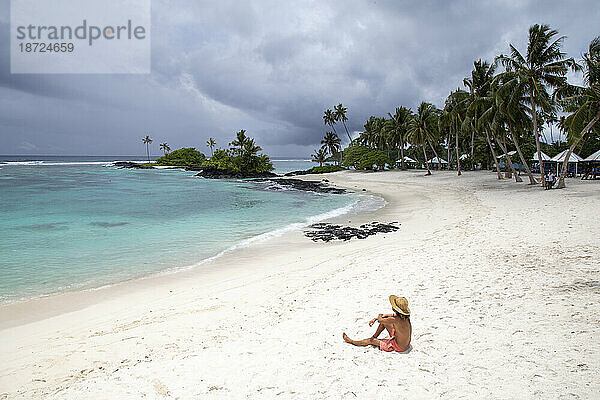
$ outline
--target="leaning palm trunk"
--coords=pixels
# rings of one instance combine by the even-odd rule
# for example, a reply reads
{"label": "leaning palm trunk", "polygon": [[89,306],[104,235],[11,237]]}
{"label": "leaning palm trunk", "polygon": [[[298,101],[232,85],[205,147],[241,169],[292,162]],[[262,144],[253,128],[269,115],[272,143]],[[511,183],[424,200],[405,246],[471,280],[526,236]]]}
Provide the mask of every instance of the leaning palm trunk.
{"label": "leaning palm trunk", "polygon": [[[506,150],[507,148],[506,144],[505,135],[502,138],[502,142],[501,147],[503,148],[505,156],[505,159],[509,162],[511,161],[510,159],[509,155],[508,155]],[[514,169],[512,163],[512,161],[510,171],[505,172],[505,177],[507,178],[511,178],[514,173]],[[516,182],[520,182],[523,180],[516,180]],[[498,141],[496,137],[496,141]]]}
{"label": "leaning palm trunk", "polygon": [[472,160],[474,157],[474,141],[475,133],[474,129],[472,129],[471,136],[471,147],[470,156]]}
{"label": "leaning palm trunk", "polygon": [[459,177],[461,174],[460,158],[459,153],[459,143],[458,136],[458,132],[457,130],[456,137],[456,147],[457,165],[457,171]]}
{"label": "leaning palm trunk", "polygon": [[347,128],[344,121],[342,120],[343,125],[346,131],[347,135],[349,139],[350,144],[352,141],[351,137]]}
{"label": "leaning palm trunk", "polygon": [[438,161],[438,164],[437,169],[440,170],[441,168],[441,160],[438,155],[434,147],[431,143],[432,142],[427,141],[427,142],[431,148],[434,154]]}
{"label": "leaning palm trunk", "polygon": [[448,168],[450,171],[452,161],[451,158],[451,151],[450,142],[451,138],[450,133],[448,133],[447,140],[447,154]]}
{"label": "leaning palm trunk", "polygon": [[497,161],[496,154],[496,153],[492,145],[488,129],[485,129],[486,134],[486,138],[492,154],[495,166],[496,166],[497,176],[499,180],[503,180],[502,175]]}
{"label": "leaning palm trunk", "polygon": [[568,161],[574,149],[581,139],[583,139],[584,135],[590,131],[594,125],[600,118],[600,109],[595,117],[587,124],[581,132],[579,138],[575,140],[568,150],[564,159],[562,168],[558,183],[556,188],[565,188],[565,180],[566,174],[568,167]]}
{"label": "leaning palm trunk", "polygon": [[423,154],[424,154],[427,171],[427,175],[431,175],[431,171],[430,170],[427,156],[426,151],[426,145],[424,142],[422,146],[423,150]]}
{"label": "leaning palm trunk", "polygon": [[404,143],[403,138],[404,137],[400,136],[400,144],[401,162],[401,169],[404,170],[406,169],[405,165],[404,154]]}
{"label": "leaning palm trunk", "polygon": [[515,178],[515,182],[522,182],[521,178],[517,173],[511,160],[509,155],[508,154],[506,144],[496,139],[496,141],[500,146],[504,152],[505,158],[507,165],[509,165],[511,171]]}
{"label": "leaning palm trunk", "polygon": [[515,147],[524,166],[527,174],[530,180],[530,184],[536,184],[538,183],[531,171],[523,155],[519,144],[509,124],[509,130],[511,138]]}
{"label": "leaning palm trunk", "polygon": [[543,185],[544,178],[543,180],[544,174],[544,166],[543,161],[541,155],[541,148],[537,123],[536,107],[535,104],[533,86],[530,90],[531,106],[531,110],[533,125],[534,135],[536,143],[536,148],[538,157],[538,161],[540,166],[540,173],[542,178],[541,181]]}

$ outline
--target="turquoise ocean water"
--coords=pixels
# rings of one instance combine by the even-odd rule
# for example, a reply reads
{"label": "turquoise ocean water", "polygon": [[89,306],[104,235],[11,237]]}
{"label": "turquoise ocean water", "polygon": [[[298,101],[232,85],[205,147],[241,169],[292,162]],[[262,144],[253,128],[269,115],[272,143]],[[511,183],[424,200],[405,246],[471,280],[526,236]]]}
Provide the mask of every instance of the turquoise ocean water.
{"label": "turquoise ocean water", "polygon": [[[288,190],[269,183],[209,180],[195,177],[193,172],[174,170],[126,170],[113,168],[108,162],[116,158],[56,158],[32,161],[14,158],[0,166],[0,229],[2,236],[0,243],[0,304],[69,290],[96,287],[167,270],[174,270],[196,265],[235,246],[304,224],[372,205],[364,195],[327,195]],[[314,164],[301,160],[280,160],[274,162],[277,172],[305,169]]]}

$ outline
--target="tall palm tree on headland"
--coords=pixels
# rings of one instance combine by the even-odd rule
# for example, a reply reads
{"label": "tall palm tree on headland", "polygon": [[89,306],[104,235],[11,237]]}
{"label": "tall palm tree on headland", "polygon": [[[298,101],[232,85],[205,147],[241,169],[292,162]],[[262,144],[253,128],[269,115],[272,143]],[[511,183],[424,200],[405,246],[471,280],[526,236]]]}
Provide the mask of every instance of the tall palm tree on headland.
{"label": "tall palm tree on headland", "polygon": [[161,150],[163,150],[163,154],[166,155],[171,149],[167,143],[168,142],[163,142],[165,143],[161,143],[159,147],[160,147]]}
{"label": "tall palm tree on headland", "polygon": [[434,135],[434,129],[436,129],[437,119],[435,108],[431,103],[423,102],[418,106],[416,113],[410,121],[408,127],[407,138],[411,143],[421,145],[427,169],[427,175],[431,175],[426,148],[430,140]]}
{"label": "tall palm tree on headland", "polygon": [[[337,134],[328,131],[325,135],[321,142],[323,148],[330,152],[332,156],[336,155],[340,149],[340,143],[341,141]],[[338,163],[342,162],[338,159]]]}
{"label": "tall palm tree on headland", "polygon": [[147,154],[147,158],[148,162],[150,162],[149,153],[149,144],[150,144],[154,141],[148,136],[150,135],[146,135],[142,140],[142,141],[146,146]]}
{"label": "tall palm tree on headland", "polygon": [[517,80],[520,86],[518,90],[524,94],[522,101],[530,106],[529,110],[533,123],[533,131],[536,143],[536,149],[542,177],[544,176],[544,164],[542,159],[538,125],[538,107],[547,112],[552,111],[553,106],[546,87],[558,88],[566,84],[566,75],[570,68],[576,70],[577,66],[573,58],[566,58],[566,54],[561,51],[561,46],[566,36],[558,36],[558,31],[552,29],[547,25],[534,24],[529,29],[529,37],[527,51],[523,56],[511,43],[510,48],[510,56],[501,55],[496,58],[506,69],[504,80],[508,81],[512,79]]}
{"label": "tall palm tree on headland", "polygon": [[343,107],[342,103],[339,103],[338,105],[334,107],[334,117],[336,121],[341,121],[344,127],[350,142],[352,141],[350,134],[345,123],[348,119],[346,116],[347,112],[347,108]]}
{"label": "tall palm tree on headland", "polygon": [[600,119],[600,35],[590,42],[588,52],[583,57],[584,86],[566,85],[558,90],[556,94],[560,104],[564,110],[571,113],[561,123],[566,127],[568,134],[568,138],[571,144],[565,156],[558,183],[557,188],[565,188],[565,178],[568,165],[568,161],[576,145],[591,131],[594,126]]}
{"label": "tall palm tree on headland", "polygon": [[215,154],[214,153],[213,149],[216,144],[216,142],[214,138],[210,137],[207,141],[206,143],[207,147],[209,147],[211,151],[211,155]]}
{"label": "tall palm tree on headland", "polygon": [[335,113],[330,109],[326,109],[323,116],[324,125],[328,125],[332,128],[333,132],[337,134],[336,130],[335,129],[336,118]]}

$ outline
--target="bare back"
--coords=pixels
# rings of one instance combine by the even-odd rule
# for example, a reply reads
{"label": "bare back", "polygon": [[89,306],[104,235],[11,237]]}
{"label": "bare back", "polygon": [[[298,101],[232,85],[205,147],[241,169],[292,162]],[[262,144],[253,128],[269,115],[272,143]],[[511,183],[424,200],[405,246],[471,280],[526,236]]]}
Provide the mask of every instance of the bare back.
{"label": "bare back", "polygon": [[406,318],[397,317],[393,317],[393,321],[391,325],[395,331],[395,339],[397,344],[402,348],[406,348],[410,344],[412,331],[412,326],[410,322],[410,319]]}

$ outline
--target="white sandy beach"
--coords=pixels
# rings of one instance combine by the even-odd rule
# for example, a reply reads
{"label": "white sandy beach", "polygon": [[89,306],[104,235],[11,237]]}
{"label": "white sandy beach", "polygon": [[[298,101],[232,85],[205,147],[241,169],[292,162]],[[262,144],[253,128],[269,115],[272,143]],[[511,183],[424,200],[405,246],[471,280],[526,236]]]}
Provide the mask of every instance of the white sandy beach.
{"label": "white sandy beach", "polygon": [[[400,231],[347,242],[313,243],[297,231],[240,249],[191,271],[131,282],[91,292],[71,293],[0,308],[0,399],[171,399],[304,398],[308,399],[555,398],[591,399],[600,397],[600,307],[600,182],[567,181],[568,189],[547,191],[510,181],[496,181],[494,172],[467,172],[458,179],[453,172],[436,172],[428,178],[421,172],[389,171],[377,173],[342,172],[325,176],[336,186],[368,191],[386,198],[388,205],[377,211],[343,218],[341,222],[352,225],[373,221],[402,223]],[[384,353],[375,348],[358,348],[342,342],[342,331],[354,338],[370,337],[373,331],[366,323],[379,313],[389,313],[388,294],[407,296],[412,313],[413,349],[407,354]]]}

